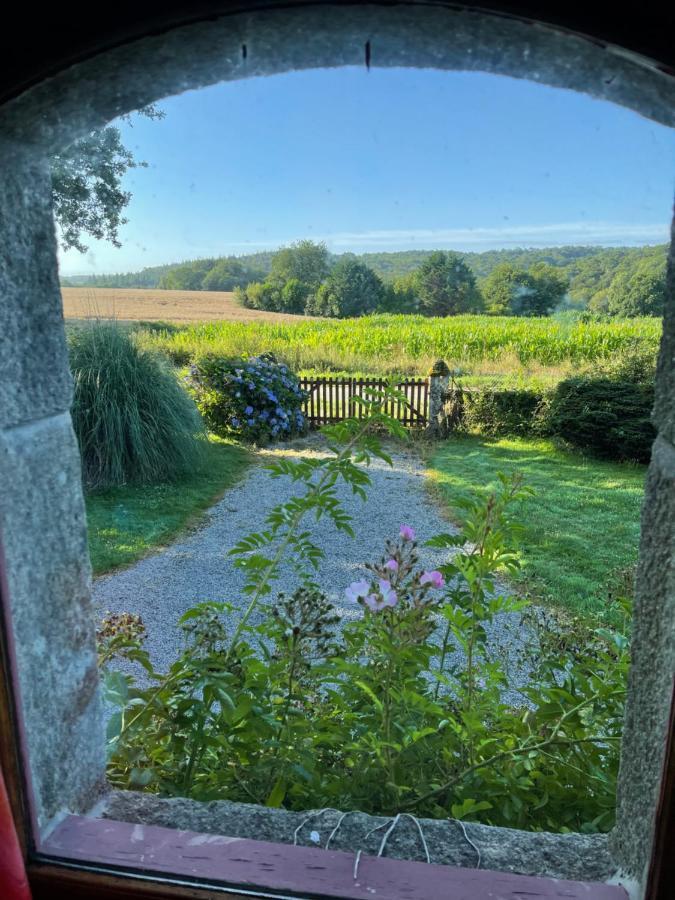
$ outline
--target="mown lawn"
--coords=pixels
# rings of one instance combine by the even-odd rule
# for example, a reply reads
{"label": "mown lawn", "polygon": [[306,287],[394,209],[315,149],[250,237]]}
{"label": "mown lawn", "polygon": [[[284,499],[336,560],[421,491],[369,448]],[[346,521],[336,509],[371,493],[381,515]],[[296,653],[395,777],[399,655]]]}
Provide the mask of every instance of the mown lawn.
{"label": "mown lawn", "polygon": [[551,442],[512,438],[490,441],[478,437],[469,436],[447,440],[434,454],[430,461],[431,474],[453,516],[453,505],[459,497],[490,492],[497,484],[496,473],[520,471],[536,495],[518,503],[514,508],[525,529],[520,550],[524,586],[534,596],[577,613],[603,613],[607,608],[608,591],[620,582],[622,572],[634,565],[637,557],[640,513],[646,467],[595,460],[558,449]]}
{"label": "mown lawn", "polygon": [[205,464],[201,470],[188,477],[175,482],[146,486],[127,486],[89,494],[86,499],[89,547],[94,574],[98,575],[129,564],[171,540],[219,498],[225,490],[237,480],[249,462],[251,456],[245,449],[234,443],[212,438],[207,449]]}

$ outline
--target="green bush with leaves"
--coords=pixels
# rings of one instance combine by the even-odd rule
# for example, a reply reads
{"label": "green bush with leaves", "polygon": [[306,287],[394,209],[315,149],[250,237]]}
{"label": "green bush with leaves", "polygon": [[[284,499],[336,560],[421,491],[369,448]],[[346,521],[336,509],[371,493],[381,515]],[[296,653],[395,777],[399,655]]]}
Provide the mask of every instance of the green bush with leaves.
{"label": "green bush with leaves", "polygon": [[[612,826],[628,657],[626,638],[608,631],[596,631],[588,650],[567,646],[565,633],[549,643],[538,641],[529,684],[520,689],[520,701],[509,700],[507,671],[500,655],[489,647],[488,634],[500,614],[520,615],[525,604],[498,592],[496,574],[516,572],[518,527],[509,510],[525,490],[518,479],[503,479],[496,494],[466,504],[462,533],[437,536],[429,545],[449,551],[447,562],[434,571],[420,570],[414,528],[405,524],[346,593],[358,614],[338,632],[335,611],[312,575],[322,555],[305,523],[306,518],[328,519],[347,536],[353,532],[334,489],[340,479],[363,497],[370,479],[362,464],[376,457],[388,459],[376,433],[384,428],[400,436],[402,428],[381,412],[393,392],[384,392],[370,407],[367,420],[351,420],[325,429],[332,456],[296,461],[283,459],[269,465],[272,477],[290,476],[303,488],[297,496],[269,511],[264,531],[244,538],[231,552],[246,575],[247,604],[234,627],[225,625],[226,604],[202,603],[180,619],[188,645],[167,673],[156,673],[140,642],[142,623],[132,619],[108,621],[101,631],[100,652],[107,700],[115,709],[108,726],[110,780],[117,786],[205,800],[230,799],[300,810],[323,807],[465,819],[530,829],[604,831]],[[297,573],[297,588],[289,595],[270,596],[281,565],[290,562]],[[112,669],[119,655],[144,666],[147,686]],[[264,612],[260,626],[249,625],[253,611]]]}
{"label": "green bush with leaves", "polygon": [[224,437],[235,435],[250,441],[263,442],[273,439],[287,438],[304,430],[307,425],[301,409],[305,396],[296,377],[285,365],[277,363],[271,355],[231,360],[215,355],[204,355],[191,365],[186,379],[204,419],[214,433]]}
{"label": "green bush with leaves", "polygon": [[464,407],[464,423],[469,429],[474,429],[487,436],[493,437],[509,435],[524,435],[540,433],[543,427],[542,413],[546,403],[546,394],[542,391],[523,389],[486,389],[465,394],[467,398]]}
{"label": "green bush with leaves", "polygon": [[546,427],[549,433],[563,439],[576,447],[604,458],[642,462],[648,462],[656,433],[650,417],[654,401],[654,383],[640,383],[619,378],[577,377],[561,381],[553,393],[546,416]]}
{"label": "green bush with leaves", "polygon": [[133,334],[112,322],[96,321],[69,332],[69,359],[74,381],[74,395],[71,414],[80,449],[85,485],[98,488],[133,483],[153,483],[175,479],[197,468],[202,462],[205,434],[197,408],[165,359],[158,353],[138,346]]}

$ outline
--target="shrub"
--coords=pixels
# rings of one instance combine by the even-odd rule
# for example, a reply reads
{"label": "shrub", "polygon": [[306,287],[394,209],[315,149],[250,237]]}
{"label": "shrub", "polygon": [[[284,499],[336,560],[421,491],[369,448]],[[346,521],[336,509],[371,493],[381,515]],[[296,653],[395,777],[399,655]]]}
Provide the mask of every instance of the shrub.
{"label": "shrub", "polygon": [[[246,574],[246,610],[231,634],[223,618],[235,609],[224,603],[201,603],[180,619],[188,645],[166,674],[155,672],[141,644],[142,623],[125,616],[105,623],[99,634],[106,698],[114,712],[107,727],[111,784],[204,800],[229,799],[303,810],[330,807],[390,815],[405,813],[442,818],[479,819],[489,824],[540,830],[608,831],[612,825],[629,652],[626,637],[602,628],[576,648],[564,632],[528,648],[538,656],[529,685],[519,686],[520,702],[509,699],[506,655],[487,643],[499,615],[511,613],[512,628],[520,629],[521,601],[494,593],[497,573],[517,574],[516,542],[520,529],[509,508],[525,494],[519,479],[504,479],[497,493],[467,504],[462,532],[434,537],[427,545],[448,551],[448,562],[433,571],[422,571],[413,527],[404,524],[384,552],[344,594],[354,611],[336,634],[337,610],[306,574],[322,555],[302,519],[329,516],[341,531],[350,534],[349,518],[330,488],[342,479],[363,496],[369,475],[354,462],[387,457],[376,438],[352,420],[329,429],[333,456],[314,462],[281,460],[269,467],[273,476],[286,475],[303,484],[303,492],[269,512],[264,532],[247,536],[231,551]],[[266,603],[284,551],[292,555],[299,586],[291,593]],[[109,666],[119,656],[143,664],[151,683],[146,687]]]}
{"label": "shrub", "polygon": [[506,390],[485,390],[467,393],[468,400],[465,404],[464,422],[467,427],[477,430],[483,434],[494,437],[508,435],[526,435],[540,432],[542,427],[541,411],[545,402],[545,395],[542,391],[510,389]]}
{"label": "shrub", "polygon": [[221,436],[237,435],[251,441],[262,442],[271,439],[286,438],[305,429],[305,420],[301,410],[305,396],[295,375],[284,365],[280,364],[270,355],[235,360],[209,354],[198,358],[191,367],[187,379],[203,417],[212,431]]}
{"label": "shrub", "polygon": [[657,356],[656,348],[650,348],[637,343],[636,347],[628,347],[625,352],[618,354],[598,363],[595,368],[595,372],[598,376],[628,381],[640,384],[654,385],[656,376]]}
{"label": "shrub", "polygon": [[72,331],[69,336],[70,364],[74,379],[73,424],[79,442],[85,484],[91,487],[113,486],[131,482],[150,483],[175,479],[201,464],[203,425],[195,405],[175,376],[169,365],[159,354],[139,347],[132,335],[112,322],[97,322]]}
{"label": "shrub", "polygon": [[562,438],[575,446],[606,458],[644,462],[648,462],[655,433],[650,417],[654,399],[653,385],[612,378],[576,377],[560,382],[553,394],[546,417],[546,427],[551,434]]}

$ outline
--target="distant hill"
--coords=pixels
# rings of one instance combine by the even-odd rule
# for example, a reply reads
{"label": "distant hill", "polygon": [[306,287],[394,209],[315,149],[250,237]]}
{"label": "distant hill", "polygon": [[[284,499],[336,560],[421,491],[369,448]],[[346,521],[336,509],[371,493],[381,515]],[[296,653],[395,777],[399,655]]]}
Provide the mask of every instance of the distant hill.
{"label": "distant hill", "polygon": [[175,264],[168,264],[159,266],[145,268],[137,272],[103,275],[83,275],[64,277],[60,278],[60,282],[63,287],[86,287],[84,286],[107,288],[156,288],[164,275],[174,268]]}
{"label": "distant hill", "polygon": [[[479,280],[485,278],[497,265],[508,262],[524,270],[541,261],[562,269],[570,280],[569,296],[576,304],[585,305],[592,296],[606,289],[618,270],[631,270],[643,259],[659,261],[667,256],[667,245],[611,248],[588,246],[568,246],[530,249],[522,248],[460,253]],[[61,278],[62,285],[67,287],[146,288],[168,287],[185,290],[233,290],[237,285],[264,278],[270,270],[275,251],[266,251],[235,257],[205,258],[146,268],[134,273]],[[389,282],[413,272],[434,250],[409,250],[405,251],[352,254],[369,266],[384,280]],[[222,280],[215,276],[223,272]],[[334,261],[340,255],[332,255]]]}

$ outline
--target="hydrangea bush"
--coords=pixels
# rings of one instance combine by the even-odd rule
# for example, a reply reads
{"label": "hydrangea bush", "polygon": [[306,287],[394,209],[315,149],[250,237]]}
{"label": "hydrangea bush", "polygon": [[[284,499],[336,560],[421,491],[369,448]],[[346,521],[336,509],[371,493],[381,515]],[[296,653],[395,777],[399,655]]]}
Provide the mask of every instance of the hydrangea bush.
{"label": "hydrangea bush", "polygon": [[203,418],[213,432],[221,436],[237,436],[257,443],[286,438],[305,430],[306,422],[301,408],[306,396],[299,385],[298,378],[284,365],[279,363],[270,354],[246,359],[230,359],[214,355],[203,355],[191,365],[187,379]]}

